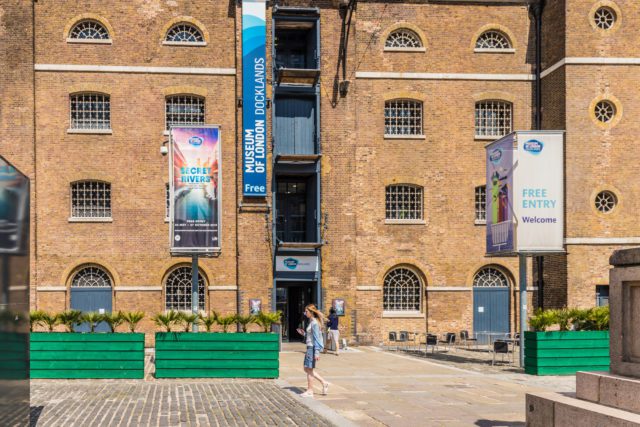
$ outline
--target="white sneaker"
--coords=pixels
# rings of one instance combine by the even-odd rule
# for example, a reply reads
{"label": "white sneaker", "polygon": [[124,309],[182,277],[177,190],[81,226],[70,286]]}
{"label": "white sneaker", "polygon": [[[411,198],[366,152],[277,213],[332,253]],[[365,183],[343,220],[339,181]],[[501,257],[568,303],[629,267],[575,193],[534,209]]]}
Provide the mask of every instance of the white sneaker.
{"label": "white sneaker", "polygon": [[314,396],[313,391],[305,391],[299,396],[306,398],[310,397],[313,398]]}
{"label": "white sneaker", "polygon": [[322,394],[327,396],[330,383],[326,382],[328,383],[323,384],[322,390]]}

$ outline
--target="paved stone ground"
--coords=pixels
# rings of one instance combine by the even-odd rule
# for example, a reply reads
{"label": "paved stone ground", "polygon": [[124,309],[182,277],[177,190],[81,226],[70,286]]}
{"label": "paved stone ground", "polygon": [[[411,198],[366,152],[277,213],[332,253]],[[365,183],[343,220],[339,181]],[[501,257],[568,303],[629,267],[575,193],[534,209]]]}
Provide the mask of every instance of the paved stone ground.
{"label": "paved stone ground", "polygon": [[[462,350],[425,356],[412,355],[401,352],[389,352],[373,347],[360,347],[337,357],[330,354],[322,355],[318,365],[320,374],[332,384],[328,396],[316,396],[316,399],[353,423],[364,426],[525,426],[525,393],[538,391],[575,392],[575,377],[539,377],[523,374],[519,368],[506,365],[492,367],[486,353]],[[292,385],[303,388],[306,381],[302,368],[303,348],[288,346],[281,356],[281,377]]]}
{"label": "paved stone ground", "polygon": [[33,380],[31,386],[31,426],[87,426],[261,426],[331,426],[329,422],[299,402],[287,391],[277,386],[274,381],[260,380],[158,380],[152,381],[112,380]]}

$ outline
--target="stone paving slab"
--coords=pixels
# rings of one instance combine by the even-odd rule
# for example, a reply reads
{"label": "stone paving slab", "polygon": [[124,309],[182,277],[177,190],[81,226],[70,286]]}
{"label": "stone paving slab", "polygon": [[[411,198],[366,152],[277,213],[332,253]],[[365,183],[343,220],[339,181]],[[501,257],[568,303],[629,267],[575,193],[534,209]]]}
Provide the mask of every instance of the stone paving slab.
{"label": "stone paving slab", "polygon": [[331,423],[296,400],[288,391],[284,390],[271,380],[225,380],[180,381],[176,380],[137,381],[127,380],[32,380],[31,385],[31,426],[62,426],[66,427],[77,426],[89,427],[94,426],[172,426],[331,426]]}

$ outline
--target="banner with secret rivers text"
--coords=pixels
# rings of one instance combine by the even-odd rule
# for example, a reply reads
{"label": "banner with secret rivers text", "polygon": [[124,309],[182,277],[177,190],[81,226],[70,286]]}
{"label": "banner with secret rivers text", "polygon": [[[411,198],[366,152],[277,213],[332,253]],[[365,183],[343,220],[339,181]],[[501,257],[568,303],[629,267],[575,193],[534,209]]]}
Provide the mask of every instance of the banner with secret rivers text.
{"label": "banner with secret rivers text", "polygon": [[170,167],[170,234],[172,254],[207,254],[220,251],[221,172],[220,168],[221,152],[220,129],[216,126],[192,126],[194,127],[171,128]]}

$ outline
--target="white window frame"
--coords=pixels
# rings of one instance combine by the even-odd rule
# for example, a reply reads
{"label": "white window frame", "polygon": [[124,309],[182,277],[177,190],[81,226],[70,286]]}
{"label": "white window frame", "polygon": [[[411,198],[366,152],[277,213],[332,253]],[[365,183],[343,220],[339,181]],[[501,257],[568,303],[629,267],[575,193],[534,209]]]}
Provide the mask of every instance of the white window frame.
{"label": "white window frame", "polygon": [[165,97],[165,110],[164,108],[165,128],[164,133],[168,135],[171,128],[168,123],[168,115],[167,108],[169,100],[174,98],[183,97],[189,97],[199,99],[201,99],[203,103],[203,113],[202,111],[203,118],[202,122],[195,123],[175,124],[170,125],[173,126],[178,127],[201,126],[206,124],[206,120],[207,106],[206,98],[203,96],[192,94],[175,94],[173,95],[169,95]]}
{"label": "white window frame", "polygon": [[[384,106],[383,117],[384,121],[384,139],[425,139],[424,126],[424,103],[419,100],[407,98],[400,98],[394,99],[386,100]],[[387,133],[387,127],[386,123],[387,115],[387,108],[393,108],[400,109],[397,107],[387,107],[387,103],[400,103],[402,102],[413,103],[420,106],[420,134],[391,134]],[[411,106],[406,108],[412,108]],[[398,124],[396,127],[400,127]]]}
{"label": "white window frame", "polygon": [[[414,31],[408,28],[398,28],[389,33],[389,34],[385,40],[384,51],[391,52],[426,52],[426,49],[422,40],[420,36]],[[391,36],[396,33],[401,31],[405,31],[412,34],[416,39],[419,42],[420,46],[412,47],[395,47],[387,46],[387,42]]]}
{"label": "white window frame", "polygon": [[[163,295],[164,299],[163,304],[165,311],[176,310],[174,311],[192,312],[192,301],[190,301],[189,305],[182,308],[168,307],[168,288],[169,280],[173,274],[182,269],[191,270],[190,266],[181,265],[170,270],[166,277],[164,284]],[[199,288],[199,300],[200,298],[200,290],[202,289],[203,302],[202,305],[198,304],[198,310],[202,312],[206,311],[207,296],[208,284],[207,280],[203,274],[202,270],[199,270],[198,278],[199,282],[202,281],[203,286]],[[190,298],[192,298],[191,285],[190,283],[184,287],[187,289],[186,295]]]}
{"label": "white window frame", "polygon": [[[113,42],[111,34],[106,25],[99,21],[95,19],[82,19],[74,24],[69,31],[66,40],[67,43],[88,44],[112,44]],[[77,26],[86,22],[94,22],[100,25],[104,29],[108,36],[108,38],[104,39],[83,39],[70,37],[72,33]]]}
{"label": "white window frame", "polygon": [[[425,224],[424,211],[424,187],[414,184],[400,183],[398,184],[392,184],[385,186],[385,224]],[[391,190],[395,188],[397,193],[400,191],[404,192],[406,190],[402,187],[416,191],[416,194],[419,194],[419,208],[415,209],[412,213],[419,212],[419,217],[415,218],[389,218],[389,209],[387,209],[387,198]],[[393,206],[391,211],[400,212],[397,205],[394,210]],[[411,197],[411,194],[407,194],[407,197]],[[398,204],[404,203],[396,201]]]}
{"label": "white window frame", "polygon": [[[474,50],[475,53],[485,53],[496,54],[494,53],[503,54],[511,54],[515,53],[515,49],[511,40],[504,32],[496,29],[490,29],[482,32],[475,41]],[[496,33],[501,35],[507,41],[508,47],[506,48],[480,48],[476,47],[479,39],[488,33]]]}
{"label": "white window frame", "polygon": [[[80,180],[70,183],[69,188],[70,201],[69,210],[70,214],[68,220],[70,222],[92,222],[96,223],[103,222],[113,222],[113,194],[112,183],[98,180]],[[96,183],[103,184],[108,187],[109,195],[109,216],[74,216],[74,211],[73,186],[77,184],[81,184],[84,183]]]}
{"label": "white window frame", "polygon": [[[420,276],[416,271],[416,270],[408,266],[397,266],[385,274],[382,287],[383,299],[383,317],[419,317],[423,316],[422,310],[423,302],[424,284]],[[418,310],[413,310],[401,309],[385,308],[384,304],[385,282],[390,274],[399,269],[403,269],[408,271],[415,275],[419,285],[418,296]]]}
{"label": "white window frame", "polygon": [[[198,47],[207,46],[207,44],[204,33],[198,26],[190,22],[185,21],[174,24],[168,29],[163,40],[162,44],[168,46],[185,46]],[[191,42],[189,41],[171,41],[167,40],[169,34],[175,27],[181,25],[187,25],[196,29],[202,37],[202,41]]]}
{"label": "white window frame", "polygon": [[[486,214],[487,216],[486,207],[486,185],[483,185],[474,187],[474,211],[475,217],[474,223],[477,225],[486,225]],[[484,212],[484,219],[482,219],[482,212]],[[484,196],[484,204],[482,199]]]}
{"label": "white window frame", "polygon": [[[69,112],[69,128],[67,129],[67,133],[72,134],[113,134],[112,126],[111,107],[112,106],[110,94],[99,92],[80,92],[76,93],[70,94],[68,98]],[[82,96],[100,96],[108,98],[109,109],[108,111],[109,117],[108,128],[94,128],[74,127],[73,109],[72,105],[74,97],[79,97]]]}
{"label": "white window frame", "polygon": [[[495,140],[500,138],[513,132],[514,124],[514,107],[512,102],[504,100],[496,99],[488,99],[484,100],[480,100],[475,102],[474,107],[474,139],[479,140]],[[509,107],[509,128],[507,132],[502,134],[488,135],[478,134],[478,127],[476,123],[478,111],[478,107],[480,104],[484,104],[486,110],[486,105],[490,103],[501,104],[505,105]],[[485,126],[487,130],[490,127]]]}

